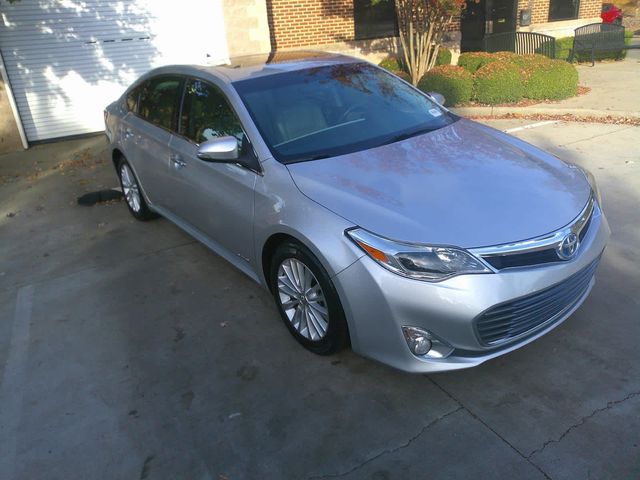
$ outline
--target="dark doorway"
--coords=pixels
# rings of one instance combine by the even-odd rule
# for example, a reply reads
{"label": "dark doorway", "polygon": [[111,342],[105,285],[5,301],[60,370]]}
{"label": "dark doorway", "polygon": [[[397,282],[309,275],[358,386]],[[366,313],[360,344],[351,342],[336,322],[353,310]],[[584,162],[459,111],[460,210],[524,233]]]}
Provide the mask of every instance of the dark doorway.
{"label": "dark doorway", "polygon": [[461,52],[474,51],[478,51],[482,50],[482,41],[485,32],[486,14],[486,5],[485,0],[467,0],[466,6],[461,15]]}
{"label": "dark doorway", "polygon": [[461,16],[461,51],[478,51],[482,50],[482,41],[485,35],[495,33],[514,32],[516,28],[516,0],[468,0]]}
{"label": "dark doorway", "polygon": [[515,0],[487,0],[487,14],[488,20],[487,29],[492,30],[485,32],[486,34],[493,33],[499,33],[514,32],[516,28],[516,4]]}

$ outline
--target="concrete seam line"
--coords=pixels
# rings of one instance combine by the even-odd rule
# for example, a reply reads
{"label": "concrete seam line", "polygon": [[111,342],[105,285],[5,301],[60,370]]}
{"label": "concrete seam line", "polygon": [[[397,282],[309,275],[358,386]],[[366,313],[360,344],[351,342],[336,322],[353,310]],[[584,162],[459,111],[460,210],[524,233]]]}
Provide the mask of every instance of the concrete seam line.
{"label": "concrete seam line", "polygon": [[633,392],[618,400],[609,401],[605,406],[597,409],[585,416],[580,418],[578,422],[570,426],[556,439],[552,439],[547,441],[540,447],[530,453],[527,457],[528,458],[540,453],[549,445],[553,443],[559,443],[573,430],[583,425],[587,421],[599,413],[606,411],[639,395],[640,395],[640,391],[636,392]]}
{"label": "concrete seam line", "polygon": [[339,478],[351,474],[365,465],[385,455],[394,453],[407,447],[427,431],[431,427],[447,417],[464,409],[460,405],[459,407],[444,414],[438,417],[422,427],[418,433],[412,436],[409,440],[398,446],[390,449],[386,449],[361,462],[348,470],[341,473],[328,474],[324,475],[314,475],[307,478],[307,480],[311,480],[327,478]]}
{"label": "concrete seam line", "polygon": [[0,386],[0,469],[3,473],[4,477],[10,480],[14,478],[16,461],[18,429],[21,421],[29,342],[30,328],[34,289],[33,285],[28,285],[18,290],[8,356],[2,378],[2,382]]}
{"label": "concrete seam line", "polygon": [[437,382],[430,377],[425,375],[427,379],[472,416],[476,420],[491,432],[523,459],[543,475],[546,480],[551,480],[551,477],[539,466],[528,457],[530,456],[526,456],[507,440],[477,415],[469,409],[459,400],[445,389]]}

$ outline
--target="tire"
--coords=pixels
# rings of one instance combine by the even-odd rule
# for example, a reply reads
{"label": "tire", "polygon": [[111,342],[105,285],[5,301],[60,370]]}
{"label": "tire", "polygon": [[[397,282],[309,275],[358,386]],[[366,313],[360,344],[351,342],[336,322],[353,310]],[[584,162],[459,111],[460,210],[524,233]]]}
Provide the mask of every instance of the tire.
{"label": "tire", "polygon": [[148,207],[138,181],[129,163],[122,157],[118,163],[117,171],[125,201],[130,212],[135,219],[142,221],[147,221],[158,217],[158,215],[151,211]]}
{"label": "tire", "polygon": [[[314,255],[303,245],[293,241],[279,245],[271,258],[270,285],[274,299],[283,321],[290,332],[299,343],[307,349],[319,355],[330,355],[340,350],[347,345],[349,337],[348,329],[341,303],[334,285],[326,271]],[[304,282],[309,289],[300,288]],[[308,282],[295,280],[305,278]]]}

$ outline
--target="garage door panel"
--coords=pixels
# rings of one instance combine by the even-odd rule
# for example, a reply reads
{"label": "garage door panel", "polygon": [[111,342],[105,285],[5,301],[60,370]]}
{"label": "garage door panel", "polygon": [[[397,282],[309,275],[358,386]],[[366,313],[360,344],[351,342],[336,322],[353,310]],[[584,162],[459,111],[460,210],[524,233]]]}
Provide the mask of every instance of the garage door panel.
{"label": "garage door panel", "polygon": [[[90,0],[80,3],[50,0],[23,0],[5,7],[0,24],[0,45],[10,83],[27,138],[32,141],[103,130],[103,108],[117,98],[128,85],[143,73],[154,67],[170,63],[204,63],[208,57],[224,59],[227,54],[220,0],[183,0],[178,4],[153,1],[120,1]],[[176,21],[185,18],[186,12],[193,17],[190,21]]]}

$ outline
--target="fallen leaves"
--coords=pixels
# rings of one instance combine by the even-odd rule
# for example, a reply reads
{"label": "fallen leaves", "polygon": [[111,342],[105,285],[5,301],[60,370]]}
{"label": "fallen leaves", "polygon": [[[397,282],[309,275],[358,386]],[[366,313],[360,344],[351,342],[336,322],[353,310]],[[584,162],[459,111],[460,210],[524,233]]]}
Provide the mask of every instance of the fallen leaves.
{"label": "fallen leaves", "polygon": [[507,114],[483,115],[474,115],[466,117],[475,120],[528,120],[543,121],[552,120],[583,123],[594,123],[620,125],[640,126],[640,118],[635,117],[603,116],[586,116],[570,114],[546,114],[524,113],[505,113]]}
{"label": "fallen leaves", "polygon": [[101,156],[95,156],[90,149],[85,149],[74,154],[70,159],[64,160],[53,166],[52,169],[62,171],[79,169],[80,168],[85,168],[94,169],[105,161]]}

